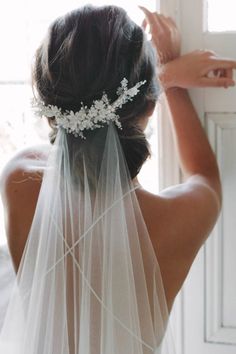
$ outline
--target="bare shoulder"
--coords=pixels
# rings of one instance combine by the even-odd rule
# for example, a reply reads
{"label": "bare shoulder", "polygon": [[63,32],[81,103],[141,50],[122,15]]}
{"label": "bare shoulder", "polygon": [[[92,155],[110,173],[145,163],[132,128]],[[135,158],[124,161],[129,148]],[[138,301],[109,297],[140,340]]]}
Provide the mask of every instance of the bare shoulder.
{"label": "bare shoulder", "polygon": [[27,148],[17,152],[8,162],[3,170],[0,180],[0,188],[6,219],[13,220],[13,225],[20,215],[23,217],[28,214],[33,210],[37,200],[41,185],[43,173],[50,149],[50,145],[40,145]]}
{"label": "bare shoulder", "polygon": [[37,185],[42,179],[43,170],[45,166],[48,156],[50,149],[50,145],[40,145],[27,148],[17,152],[8,162],[2,172],[0,182],[1,192],[3,200],[7,197],[13,196],[22,188],[29,188]]}
{"label": "bare shoulder", "polygon": [[193,236],[195,233],[199,236],[197,241],[203,241],[214,225],[221,209],[221,201],[218,194],[209,185],[205,179],[201,176],[196,175],[190,178],[185,183],[174,186],[162,191],[159,195],[152,194],[146,191],[141,188],[138,193],[138,198],[144,214],[149,222],[156,220],[160,227],[170,232],[180,232],[182,235],[191,233]]}
{"label": "bare shoulder", "polygon": [[208,182],[203,176],[195,175],[188,179],[188,181],[184,183],[165,190],[160,195],[165,206],[166,204],[167,213],[175,225],[177,230],[181,229],[183,237],[183,242],[186,236],[191,241],[193,246],[200,247],[206,239],[212,229],[213,228],[221,210],[221,198],[218,191],[212,188]]}
{"label": "bare shoulder", "polygon": [[221,202],[217,194],[201,176],[194,176],[185,183],[163,190],[158,196],[141,189],[137,191],[137,195],[145,222],[147,226],[149,233],[161,270],[168,303],[171,304],[182,285],[187,275],[196,255],[213,228],[219,215]]}
{"label": "bare shoulder", "polygon": [[12,171],[21,166],[23,166],[29,171],[32,166],[34,170],[36,166],[37,167],[38,167],[43,164],[47,160],[51,145],[47,144],[42,144],[44,145],[38,145],[30,147],[17,151],[13,157],[9,160],[4,169],[2,174],[3,178],[8,172]]}
{"label": "bare shoulder", "polygon": [[0,182],[1,184],[1,195],[4,207],[6,234],[7,235],[8,243],[14,266],[17,272],[27,239],[34,215],[42,180],[44,170],[50,149],[50,145],[44,145],[42,146],[37,146],[25,149],[16,153],[7,163],[2,173]]}

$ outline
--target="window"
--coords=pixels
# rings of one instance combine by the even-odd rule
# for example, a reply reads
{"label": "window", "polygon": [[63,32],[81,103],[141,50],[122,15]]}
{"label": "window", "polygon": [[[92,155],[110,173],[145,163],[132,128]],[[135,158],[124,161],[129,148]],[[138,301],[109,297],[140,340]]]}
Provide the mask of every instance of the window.
{"label": "window", "polygon": [[[48,132],[45,125],[34,118],[30,106],[30,100],[32,96],[30,81],[30,69],[33,56],[35,51],[47,30],[49,24],[57,17],[78,6],[78,0],[70,0],[62,2],[50,1],[43,0],[39,1],[22,0],[22,1],[13,0],[1,3],[0,10],[1,51],[0,68],[0,95],[2,104],[1,109],[0,134],[0,172],[15,150],[22,148],[27,145],[33,145],[42,142],[47,142],[48,138]],[[150,190],[154,191],[158,191],[157,154],[157,141],[156,122],[154,118],[148,132],[152,146],[153,154],[153,158],[147,162],[143,170],[140,178],[142,183]],[[155,11],[156,0],[145,0],[128,2],[125,0],[115,0],[116,5],[120,6],[126,9],[133,20],[140,24],[143,18],[142,12],[138,9],[137,5],[141,4]],[[79,2],[79,7],[88,3],[97,5],[108,4],[111,2],[105,0],[87,1],[83,0]],[[0,244],[5,243],[4,227],[0,228]],[[3,211],[0,209],[0,225],[3,225]]]}
{"label": "window", "polygon": [[235,0],[207,0],[208,23],[207,25],[208,31],[213,32],[215,32],[236,31],[236,4]]}

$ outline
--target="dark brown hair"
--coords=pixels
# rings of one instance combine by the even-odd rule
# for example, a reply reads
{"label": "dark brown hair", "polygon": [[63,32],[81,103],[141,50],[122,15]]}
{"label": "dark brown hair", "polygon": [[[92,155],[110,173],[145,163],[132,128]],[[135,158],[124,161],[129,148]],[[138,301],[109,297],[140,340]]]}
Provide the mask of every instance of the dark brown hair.
{"label": "dark brown hair", "polygon": [[[140,92],[133,101],[124,105],[118,112],[123,129],[118,132],[129,170],[132,179],[136,176],[144,162],[150,154],[149,146],[143,131],[139,128],[138,121],[155,105],[159,91],[156,73],[157,58],[151,44],[146,38],[143,30],[128,17],[126,12],[121,8],[114,6],[95,7],[90,5],[75,10],[55,20],[50,26],[46,37],[36,52],[35,61],[33,68],[33,84],[40,99],[46,104],[56,105],[64,110],[79,111],[82,102],[89,107],[93,100],[101,98],[103,92],[105,91],[112,102],[117,98],[116,91],[124,77],[128,80],[130,88],[140,81],[146,80],[146,84],[140,87]],[[53,119],[48,120],[53,129],[50,142],[54,142],[56,135],[56,128],[53,123]],[[78,145],[83,140],[78,138]]]}

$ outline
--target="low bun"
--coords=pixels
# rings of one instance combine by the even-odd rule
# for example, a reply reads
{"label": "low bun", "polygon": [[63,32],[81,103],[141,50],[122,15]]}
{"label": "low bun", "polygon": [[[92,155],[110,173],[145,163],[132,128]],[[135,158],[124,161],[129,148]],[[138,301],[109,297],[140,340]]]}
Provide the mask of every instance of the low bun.
{"label": "low bun", "polygon": [[132,179],[136,177],[140,171],[143,164],[150,155],[150,149],[149,144],[143,131],[136,125],[132,125],[130,126],[126,126],[125,132],[121,131],[121,134],[119,131],[119,136],[122,148],[123,149],[130,175]]}
{"label": "low bun", "polygon": [[[85,6],[69,13],[55,20],[50,27],[47,35],[36,53],[32,74],[33,80],[33,87],[36,91],[37,96],[46,104],[56,105],[63,110],[79,111],[81,107],[81,102],[88,106],[92,105],[93,101],[102,97],[102,92],[106,92],[111,102],[117,99],[116,92],[123,78],[127,79],[131,88],[139,82],[146,79],[146,84],[140,87],[140,92],[132,101],[125,104],[117,111],[123,130],[118,132],[132,179],[136,176],[146,158],[150,155],[148,143],[143,132],[139,127],[139,120],[147,114],[150,103],[154,106],[159,94],[159,89],[156,74],[156,68],[157,58],[154,50],[141,27],[137,25],[129,18],[124,10],[115,6],[96,7],[92,6]],[[49,123],[52,129],[50,136],[51,143],[55,141],[57,130],[51,117]]]}

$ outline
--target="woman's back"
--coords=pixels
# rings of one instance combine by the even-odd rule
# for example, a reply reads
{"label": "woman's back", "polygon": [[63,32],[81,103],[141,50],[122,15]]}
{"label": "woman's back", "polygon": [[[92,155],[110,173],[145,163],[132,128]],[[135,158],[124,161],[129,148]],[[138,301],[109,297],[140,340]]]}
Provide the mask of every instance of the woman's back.
{"label": "woman's back", "polygon": [[[174,353],[168,327],[169,312],[176,295],[182,285],[197,252],[216,222],[221,202],[221,188],[217,163],[187,92],[183,88],[187,82],[190,86],[208,82],[206,75],[212,70],[232,68],[236,64],[214,58],[202,52],[180,57],[180,43],[177,29],[172,20],[144,10],[153,35],[153,42],[161,55],[159,59],[165,67],[161,76],[171,114],[172,124],[182,169],[187,181],[162,192],[158,196],[150,194],[139,185],[137,176],[150,151],[144,129],[160,95],[160,83],[156,76],[157,57],[142,28],[133,23],[122,9],[112,6],[97,8],[89,6],[71,12],[54,21],[36,53],[33,75],[37,114],[46,117],[52,130],[50,137],[51,147],[37,147],[24,151],[9,163],[2,177],[2,190],[10,250],[18,273],[14,291],[0,339],[0,350],[11,349],[11,353],[58,354],[142,354],[152,352]],[[219,86],[231,85],[232,79],[219,80]]]}
{"label": "woman's back", "polygon": [[[136,189],[136,193],[145,223],[160,266],[169,310],[171,309],[175,296],[181,287],[191,266],[197,252],[206,238],[218,212],[212,193],[197,180],[188,185],[178,186],[164,191],[159,195],[154,195],[146,191],[140,186]],[[2,191],[7,229],[7,238],[16,271],[19,266],[22,255],[32,223],[44,173],[47,163],[48,155],[51,147],[46,145],[29,148],[18,154],[8,163],[2,176]]]}
{"label": "woman's back", "polygon": [[[65,133],[60,131],[55,146],[49,150],[49,158],[43,149],[25,151],[8,164],[3,177],[3,198],[6,205],[6,212],[10,250],[14,260],[20,264],[17,276],[18,280],[9,308],[14,311],[15,322],[22,330],[20,342],[29,325],[32,335],[27,341],[27,345],[32,351],[36,345],[37,350],[46,354],[52,348],[53,353],[64,345],[56,340],[59,336],[63,342],[67,341],[66,353],[84,353],[85,347],[90,346],[89,354],[97,352],[100,346],[101,353],[109,352],[119,346],[119,350],[133,350],[142,352],[142,345],[149,349],[160,345],[168,318],[167,305],[158,264],[138,206],[135,194],[136,187],[132,186],[116,131],[111,124],[107,130],[105,142],[103,139],[105,130],[97,130],[85,143],[89,145],[100,136],[99,140],[104,146],[102,165],[97,167],[93,158],[93,168],[99,171],[99,177],[95,179],[86,174],[90,169],[90,158],[86,149],[81,151],[82,156],[78,155],[77,148],[74,153]],[[10,325],[7,314],[0,340],[0,349]],[[21,314],[21,299],[28,315]],[[83,162],[79,172],[77,162],[81,158]],[[25,342],[21,342],[22,350],[25,350]],[[22,209],[22,198],[27,205]],[[35,323],[34,315],[39,316]],[[72,173],[76,165],[76,174]],[[117,342],[121,335],[122,341]],[[45,336],[50,338],[45,341]]]}

